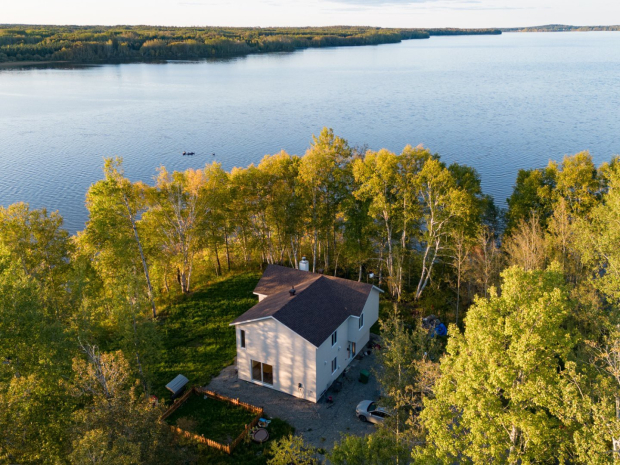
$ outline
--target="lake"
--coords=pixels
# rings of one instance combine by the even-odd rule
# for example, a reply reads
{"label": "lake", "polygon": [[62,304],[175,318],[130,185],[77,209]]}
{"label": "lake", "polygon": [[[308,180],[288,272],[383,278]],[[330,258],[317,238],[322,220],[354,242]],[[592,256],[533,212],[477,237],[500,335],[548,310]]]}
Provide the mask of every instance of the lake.
{"label": "lake", "polygon": [[[422,144],[441,155],[443,161],[468,164],[479,170],[485,192],[494,196],[498,204],[504,207],[519,168],[543,167],[550,160],[588,149],[598,164],[620,153],[620,32],[507,33],[500,36],[437,37],[379,46],[310,49],[284,54],[257,55],[227,60],[184,63],[111,65],[63,68],[0,69],[0,206],[22,201],[61,212],[71,233],[83,228],[87,215],[83,200],[89,185],[102,177],[103,158],[117,155],[124,158],[126,175],[133,180],[151,181],[159,165],[172,170],[198,168],[217,159],[225,169],[256,163],[265,155],[283,150],[302,155],[315,135],[326,125],[354,145],[367,144],[371,149],[387,148],[399,153],[406,144]],[[197,152],[194,157],[182,157],[183,150]]]}

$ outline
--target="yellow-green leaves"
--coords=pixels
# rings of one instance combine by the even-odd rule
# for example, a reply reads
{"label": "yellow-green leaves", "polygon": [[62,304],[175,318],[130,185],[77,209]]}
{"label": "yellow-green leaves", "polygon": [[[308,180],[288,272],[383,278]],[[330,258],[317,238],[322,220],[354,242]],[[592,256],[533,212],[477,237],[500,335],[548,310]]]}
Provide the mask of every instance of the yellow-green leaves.
{"label": "yellow-green leaves", "polygon": [[572,305],[567,296],[562,275],[555,267],[545,271],[527,272],[515,267],[504,271],[501,295],[493,291],[488,299],[478,299],[465,318],[465,332],[461,335],[455,326],[451,326],[447,354],[442,360],[441,368],[442,376],[435,390],[436,398],[425,402],[426,407],[421,416],[428,433],[428,445],[425,452],[446,463],[453,461],[484,463],[496,461],[503,463],[537,463],[555,459],[566,460],[566,444],[570,443],[570,427],[560,420],[561,407],[556,402],[563,379],[563,370],[577,339],[564,325]]}

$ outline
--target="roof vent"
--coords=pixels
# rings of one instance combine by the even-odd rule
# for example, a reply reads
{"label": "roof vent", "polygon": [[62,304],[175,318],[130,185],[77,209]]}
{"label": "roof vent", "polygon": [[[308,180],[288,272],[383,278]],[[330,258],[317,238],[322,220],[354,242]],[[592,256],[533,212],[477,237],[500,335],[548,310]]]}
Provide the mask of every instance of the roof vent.
{"label": "roof vent", "polygon": [[289,290],[289,294],[292,296],[294,296],[296,292],[296,288],[295,290],[294,286]]}
{"label": "roof vent", "polygon": [[303,256],[301,261],[300,261],[298,266],[299,270],[305,271],[309,271],[309,261],[305,258],[307,257]]}

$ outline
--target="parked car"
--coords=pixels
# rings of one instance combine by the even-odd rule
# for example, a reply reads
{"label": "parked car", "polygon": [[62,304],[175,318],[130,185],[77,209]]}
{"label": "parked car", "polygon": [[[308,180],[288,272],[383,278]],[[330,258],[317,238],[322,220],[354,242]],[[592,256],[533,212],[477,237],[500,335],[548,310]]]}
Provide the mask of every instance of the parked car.
{"label": "parked car", "polygon": [[384,419],[390,416],[388,412],[383,408],[377,406],[376,402],[368,400],[364,400],[357,405],[356,410],[356,414],[359,419],[363,421],[378,424],[383,423]]}

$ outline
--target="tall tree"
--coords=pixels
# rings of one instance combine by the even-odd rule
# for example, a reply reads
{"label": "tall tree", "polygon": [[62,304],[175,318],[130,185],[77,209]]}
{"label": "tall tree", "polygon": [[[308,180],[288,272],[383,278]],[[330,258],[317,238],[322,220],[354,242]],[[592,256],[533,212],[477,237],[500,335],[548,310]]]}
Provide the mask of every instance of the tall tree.
{"label": "tall tree", "polygon": [[167,426],[158,420],[162,412],[161,407],[152,405],[150,401],[139,394],[132,382],[128,363],[120,352],[112,353],[101,353],[96,346],[81,344],[85,358],[76,357],[72,365],[75,374],[74,391],[86,403],[85,407],[74,412],[75,434],[69,459],[74,464],[97,463],[126,464],[131,463],[179,463],[183,458],[183,451],[174,448],[172,433]]}
{"label": "tall tree", "polygon": [[299,172],[300,179],[309,199],[310,216],[309,221],[312,234],[312,242],[313,260],[312,271],[316,271],[319,239],[323,240],[323,247],[325,268],[329,268],[331,263],[331,257],[335,256],[337,227],[338,223],[337,218],[340,212],[340,204],[350,193],[349,189],[351,178],[350,160],[352,155],[352,150],[344,139],[334,135],[333,130],[324,128],[318,137],[314,136],[312,144],[301,161]]}
{"label": "tall tree", "polygon": [[44,307],[56,317],[66,321],[70,317],[69,296],[65,284],[69,277],[71,270],[70,260],[74,247],[67,231],[62,228],[63,218],[56,212],[49,213],[44,209],[31,209],[27,204],[17,203],[5,208],[0,206],[0,244],[20,266],[24,273],[32,278],[39,286],[39,293],[45,303]]}
{"label": "tall tree", "polygon": [[148,264],[138,223],[147,207],[147,203],[144,195],[145,187],[142,183],[133,183],[126,178],[122,166],[122,158],[106,159],[104,165],[104,179],[92,185],[87,193],[86,204],[89,211],[89,219],[82,239],[94,248],[93,253],[101,263],[103,267],[110,268],[105,271],[112,281],[115,274],[123,272],[123,267],[131,266],[133,260],[138,259],[143,271],[147,293],[151,306],[153,318],[157,318],[157,313]]}
{"label": "tall tree", "polygon": [[533,213],[528,220],[521,220],[516,228],[512,233],[505,241],[504,248],[508,255],[510,264],[519,266],[527,271],[544,268],[547,260],[545,245],[545,239],[543,231],[540,225],[540,221],[536,213]]}
{"label": "tall tree", "polygon": [[183,293],[189,293],[195,255],[200,244],[201,233],[200,216],[207,214],[205,203],[204,186],[205,182],[204,173],[200,170],[194,170],[190,169],[184,172],[175,172],[171,174],[161,166],[154,189],[148,189],[148,199],[150,208],[143,218],[145,229],[158,237],[154,240],[159,246],[166,263],[176,268],[179,284]]}
{"label": "tall tree", "polygon": [[422,225],[419,241],[422,251],[420,276],[415,295],[416,300],[420,298],[431,277],[433,268],[439,257],[443,254],[452,230],[459,225],[467,224],[468,220],[479,216],[479,207],[476,195],[478,190],[472,191],[468,186],[473,185],[469,182],[459,185],[458,176],[455,176],[456,169],[448,169],[436,156],[427,160],[416,179],[415,187],[422,210]]}
{"label": "tall tree", "polygon": [[421,418],[428,433],[426,447],[420,457],[445,463],[480,463],[497,462],[510,464],[566,460],[570,451],[572,431],[559,419],[562,410],[556,403],[563,381],[563,368],[577,342],[576,336],[564,326],[573,306],[568,298],[562,274],[555,268],[544,271],[527,271],[514,267],[504,271],[501,295],[493,288],[488,299],[478,299],[467,313],[464,334],[451,325],[447,353],[441,364],[441,377],[435,388],[435,399],[426,399]]}

